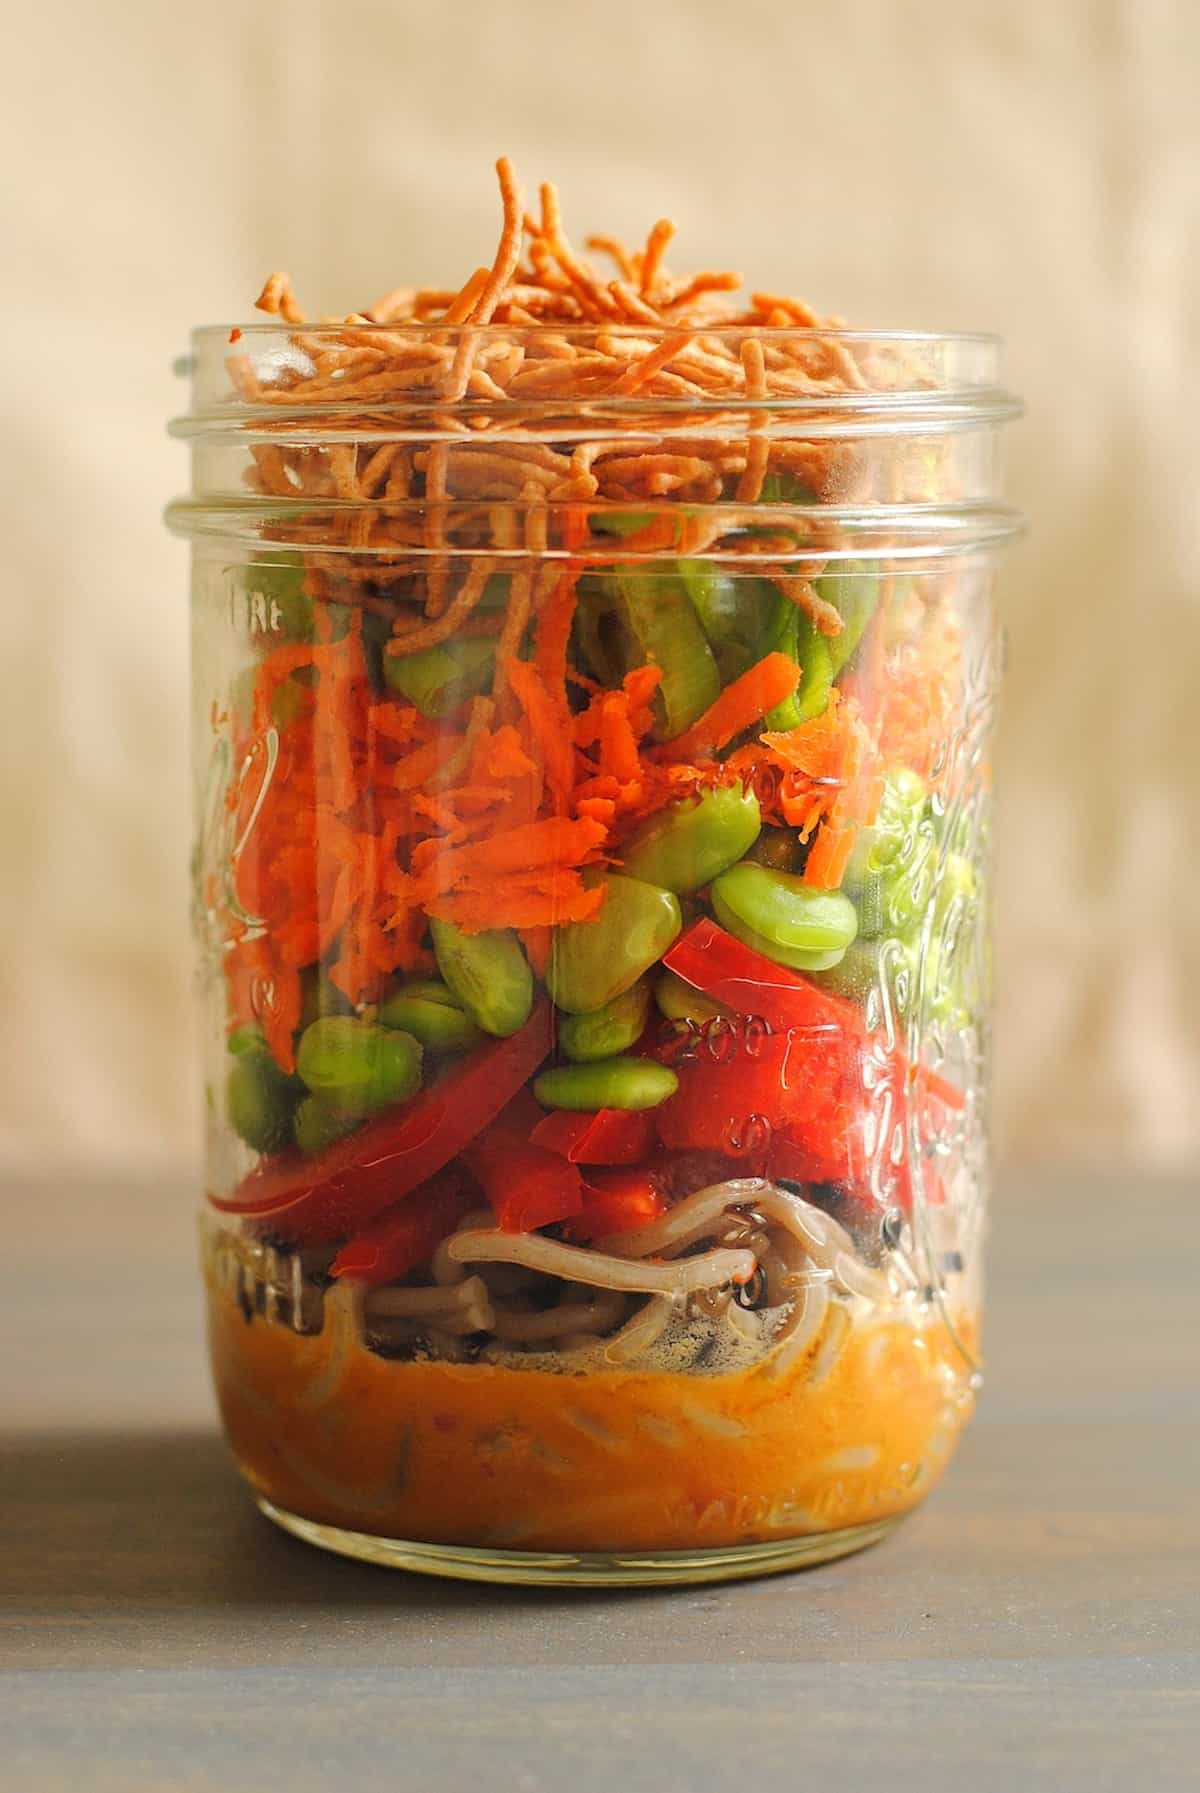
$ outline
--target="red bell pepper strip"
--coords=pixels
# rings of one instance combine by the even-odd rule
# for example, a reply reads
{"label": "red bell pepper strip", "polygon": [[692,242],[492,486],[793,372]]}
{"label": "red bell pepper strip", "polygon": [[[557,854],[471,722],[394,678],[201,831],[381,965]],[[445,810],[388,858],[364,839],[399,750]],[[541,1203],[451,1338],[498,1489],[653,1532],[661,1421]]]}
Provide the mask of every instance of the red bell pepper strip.
{"label": "red bell pepper strip", "polygon": [[630,1165],[640,1163],[654,1148],[656,1134],[653,1112],[601,1109],[593,1113],[560,1111],[547,1114],[533,1127],[531,1140],[546,1150],[560,1154],[573,1164],[592,1165]]}
{"label": "red bell pepper strip", "polygon": [[[824,990],[802,974],[791,971],[741,943],[709,918],[700,918],[675,942],[662,961],[681,979],[740,1014],[758,1017],[777,1029],[825,1030],[861,1045],[869,1036],[863,1011],[854,1002]],[[965,1105],[964,1093],[924,1065],[907,1068],[909,1082],[953,1110]],[[906,1062],[896,1053],[897,1069]]]}
{"label": "red bell pepper strip", "polygon": [[553,1036],[551,1005],[542,999],[523,1028],[508,1038],[487,1041],[464,1058],[447,1076],[406,1103],[379,1114],[361,1128],[310,1157],[290,1149],[262,1162],[229,1196],[208,1196],[216,1209],[269,1224],[271,1231],[296,1244],[323,1243],[352,1235],[382,1211],[435,1174],[475,1138],[536,1071],[550,1050]]}
{"label": "red bell pepper strip", "polygon": [[663,964],[692,987],[741,1014],[759,1017],[778,1029],[825,1027],[838,1034],[862,1035],[864,1024],[861,1011],[850,1001],[819,988],[815,983],[744,945],[712,920],[704,916],[689,927],[665,954]]}
{"label": "red bell pepper strip", "polygon": [[690,1042],[682,1055],[671,1053],[671,1063],[679,1078],[679,1090],[655,1112],[660,1140],[669,1149],[719,1150],[744,1163],[748,1174],[770,1166],[782,1174],[794,1174],[802,1163],[807,1181],[834,1182],[850,1181],[860,1168],[858,1119],[862,1101],[858,1054],[861,1037],[821,1025],[767,1035],[748,1024],[729,1023]]}
{"label": "red bell pepper strip", "polygon": [[624,1169],[597,1173],[585,1182],[583,1210],[565,1223],[564,1233],[571,1242],[587,1244],[610,1235],[631,1231],[655,1221],[667,1211],[668,1203],[653,1176],[643,1171]]}
{"label": "red bell pepper strip", "polygon": [[427,1260],[475,1201],[461,1176],[449,1169],[377,1216],[340,1249],[331,1268],[333,1277],[349,1276],[372,1286],[397,1280]]}
{"label": "red bell pepper strip", "polygon": [[580,1171],[561,1156],[531,1142],[523,1133],[502,1124],[495,1124],[477,1139],[465,1154],[465,1163],[481,1185],[502,1231],[526,1232],[558,1222],[578,1213],[583,1204],[583,1185]]}

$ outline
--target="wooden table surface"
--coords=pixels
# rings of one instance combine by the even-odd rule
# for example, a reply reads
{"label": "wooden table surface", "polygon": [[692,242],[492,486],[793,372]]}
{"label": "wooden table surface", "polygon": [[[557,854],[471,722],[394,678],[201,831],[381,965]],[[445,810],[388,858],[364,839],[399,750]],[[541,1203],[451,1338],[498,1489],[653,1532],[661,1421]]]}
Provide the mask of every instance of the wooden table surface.
{"label": "wooden table surface", "polygon": [[188,1196],[178,1189],[8,1188],[2,1198],[16,1222],[0,1330],[0,1785],[14,1793],[133,1793],[412,1789],[419,1793],[704,1793],[733,1786],[971,1793],[1196,1788],[1200,1783],[1200,1256],[1196,1186],[1010,1176],[997,1205],[988,1340],[990,1369],[979,1415],[943,1487],[916,1517],[876,1550],[820,1569],[736,1586],[632,1593],[516,1592],[411,1578],[326,1557],[278,1533],[254,1513],[224,1456],[205,1379]]}

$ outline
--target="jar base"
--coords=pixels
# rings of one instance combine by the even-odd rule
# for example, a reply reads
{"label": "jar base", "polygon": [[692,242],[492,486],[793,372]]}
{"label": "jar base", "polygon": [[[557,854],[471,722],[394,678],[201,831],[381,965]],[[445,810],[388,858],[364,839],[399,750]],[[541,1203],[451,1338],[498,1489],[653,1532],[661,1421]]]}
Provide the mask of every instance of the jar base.
{"label": "jar base", "polygon": [[778,1541],[692,1550],[640,1552],[538,1552],[428,1544],[384,1537],[309,1520],[258,1496],[260,1512],[289,1534],[327,1551],[361,1561],[418,1574],[499,1584],[618,1587],[695,1584],[738,1580],[813,1566],[856,1552],[883,1539],[905,1515],[897,1515],[872,1523]]}

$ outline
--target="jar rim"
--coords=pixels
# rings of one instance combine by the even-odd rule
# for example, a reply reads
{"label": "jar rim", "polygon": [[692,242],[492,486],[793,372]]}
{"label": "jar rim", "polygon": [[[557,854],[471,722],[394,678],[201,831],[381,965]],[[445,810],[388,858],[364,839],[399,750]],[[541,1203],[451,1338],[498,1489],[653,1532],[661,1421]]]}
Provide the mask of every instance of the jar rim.
{"label": "jar rim", "polygon": [[[812,519],[812,512],[795,506],[771,504],[762,518],[784,531],[791,522],[799,532],[788,546],[753,556],[755,566],[795,566],[880,557],[918,571],[920,566],[990,553],[1024,534],[1026,519],[1015,506],[994,502],[819,507],[824,532],[818,540],[806,541],[800,532]],[[427,510],[423,503],[379,505],[347,500],[269,500],[210,496],[175,499],[164,511],[171,533],[195,540],[253,549],[257,558],[304,549],[368,560],[394,558],[395,545],[337,540],[332,533],[314,542],[311,526],[320,519],[337,520],[372,509],[417,517]],[[442,506],[450,539],[435,548],[412,546],[404,550],[416,559],[483,557],[519,564],[529,558],[529,549],[485,547],[454,539],[454,509],[469,517],[472,506]],[[537,557],[547,561],[609,563],[615,558],[612,540],[594,543],[587,549],[548,544]],[[716,564],[747,566],[745,550],[733,542],[728,547],[706,549],[704,557]],[[616,559],[652,563],[674,557],[662,548],[633,549],[624,543]],[[737,511],[729,502],[687,505],[688,514],[699,520]],[[554,502],[542,508],[550,532],[578,506]],[[681,507],[669,502],[645,501],[637,507],[648,516],[677,517]],[[598,513],[628,511],[629,505],[591,501],[588,508]],[[521,506],[509,504],[503,508],[523,515]]]}
{"label": "jar rim", "polygon": [[386,323],[353,318],[300,324],[255,320],[240,323],[218,322],[194,326],[188,335],[193,342],[219,339],[300,335],[337,341],[349,330],[386,336],[438,337],[444,341],[455,341],[465,336],[524,339],[553,337],[582,340],[600,335],[664,340],[683,334],[725,339],[829,340],[880,344],[894,341],[908,345],[969,344],[1002,348],[1003,338],[996,332],[957,329],[944,331],[836,325],[784,326],[721,322],[682,325],[637,323],[628,321],[552,323],[543,325],[480,323],[446,325],[435,320]]}

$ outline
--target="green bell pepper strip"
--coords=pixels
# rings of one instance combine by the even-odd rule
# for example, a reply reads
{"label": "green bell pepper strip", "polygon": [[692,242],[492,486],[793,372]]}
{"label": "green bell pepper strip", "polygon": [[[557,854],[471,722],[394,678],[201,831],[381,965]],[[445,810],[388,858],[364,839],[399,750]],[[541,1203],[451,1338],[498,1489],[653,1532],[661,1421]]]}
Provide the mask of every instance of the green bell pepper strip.
{"label": "green bell pepper strip", "polygon": [[785,731],[822,714],[827,706],[834,674],[830,638],[823,636],[808,617],[782,593],[775,593],[777,604],[773,634],[763,651],[780,651],[789,655],[801,668],[801,678],[795,692],[772,710],[765,719],[765,727],[778,731]]}
{"label": "green bell pepper strip", "polygon": [[765,475],[759,493],[759,503],[798,504],[808,505],[817,502],[816,496],[812,490],[795,476],[786,472],[776,472]]}
{"label": "green bell pepper strip", "polygon": [[672,572],[652,572],[631,565],[615,568],[613,579],[618,612],[635,656],[633,664],[656,666],[662,674],[656,704],[664,717],[657,737],[668,740],[684,732],[719,696],[722,686],[717,663],[695,611],[677,577]]}
{"label": "green bell pepper strip", "polygon": [[815,591],[822,600],[833,605],[843,619],[843,629],[839,635],[825,638],[830,658],[832,678],[836,678],[851,659],[878,604],[881,582],[878,563],[870,560],[840,562],[835,571],[823,574],[813,582]]}
{"label": "green bell pepper strip", "polygon": [[576,589],[577,604],[574,625],[577,657],[597,680],[608,689],[619,688],[630,658],[629,647],[618,614],[612,581],[606,575],[586,574],[580,577]]}
{"label": "green bell pepper strip", "polygon": [[824,712],[834,672],[830,643],[795,605],[765,579],[732,575],[701,559],[681,559],[676,565],[677,575],[697,614],[726,683],[739,676],[769,652],[783,652],[801,666],[801,679],[795,693],[767,714],[765,727],[785,731]]}
{"label": "green bell pepper strip", "polygon": [[707,560],[684,558],[675,563],[676,574],[695,611],[716,660],[724,683],[731,682],[755,664],[769,648],[763,645],[770,633],[780,594],[766,581],[753,577],[731,575]]}
{"label": "green bell pepper strip", "polygon": [[590,527],[593,532],[624,537],[635,534],[655,520],[653,513],[616,511],[609,512],[593,510],[590,514]]}
{"label": "green bell pepper strip", "polygon": [[439,719],[455,711],[471,698],[486,691],[492,683],[495,664],[495,643],[486,638],[467,638],[406,656],[384,655],[383,676],[389,688],[407,698],[426,718]]}

